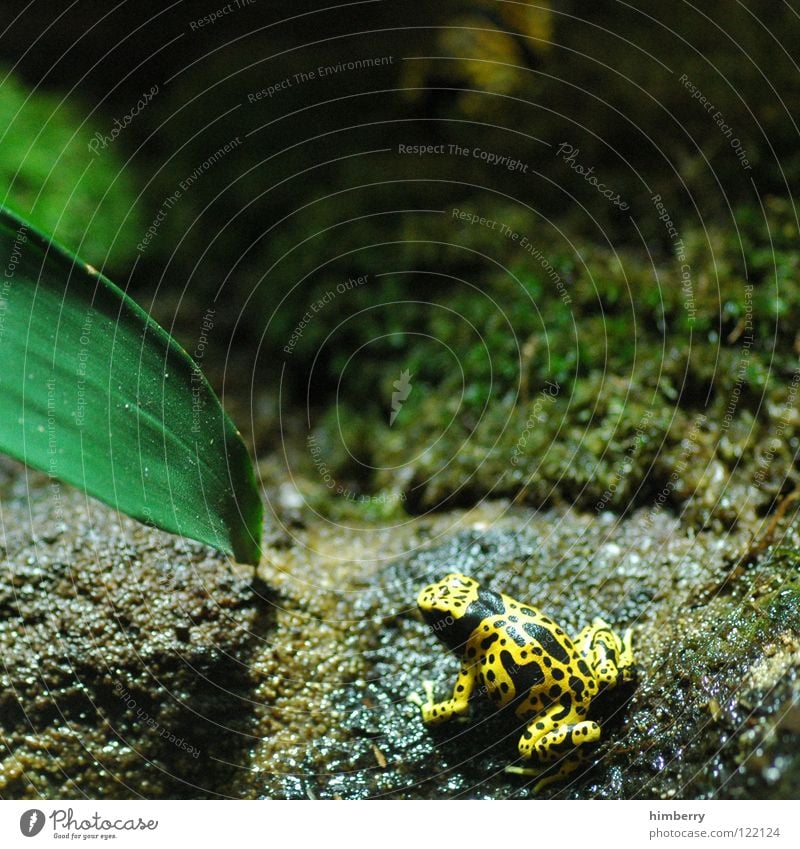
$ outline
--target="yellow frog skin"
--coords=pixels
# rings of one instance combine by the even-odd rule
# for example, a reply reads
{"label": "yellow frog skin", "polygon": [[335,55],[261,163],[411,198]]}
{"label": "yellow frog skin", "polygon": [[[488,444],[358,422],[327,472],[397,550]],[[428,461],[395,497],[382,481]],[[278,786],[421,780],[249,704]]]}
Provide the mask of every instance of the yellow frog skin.
{"label": "yellow frog skin", "polygon": [[534,792],[571,774],[584,759],[587,744],[597,743],[601,736],[601,726],[586,718],[591,701],[602,691],[635,679],[630,628],[621,639],[606,623],[597,618],[572,641],[556,623],[535,608],[480,586],[475,579],[453,572],[440,581],[424,588],[416,599],[424,619],[436,636],[461,659],[461,666],[451,699],[434,704],[431,682],[425,682],[426,701],[415,695],[409,698],[420,706],[424,723],[437,724],[467,713],[470,696],[480,687],[499,708],[514,702],[516,717],[529,720],[517,746],[522,759],[534,762],[532,767],[506,767],[509,772],[537,776],[547,773],[534,787]]}

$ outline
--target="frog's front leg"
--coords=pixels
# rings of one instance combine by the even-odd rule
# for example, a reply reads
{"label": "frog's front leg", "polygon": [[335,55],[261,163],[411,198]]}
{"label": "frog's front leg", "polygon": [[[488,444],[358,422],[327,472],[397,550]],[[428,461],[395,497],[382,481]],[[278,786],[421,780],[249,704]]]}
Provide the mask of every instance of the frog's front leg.
{"label": "frog's front leg", "polygon": [[423,721],[427,724],[432,725],[444,722],[455,716],[460,716],[466,714],[469,708],[468,702],[476,683],[477,677],[476,666],[462,664],[454,689],[452,699],[434,704],[432,683],[428,682],[423,683],[426,699],[423,703],[418,696],[414,699],[411,695],[408,699],[420,705]]}
{"label": "frog's front leg", "polygon": [[613,688],[624,682],[632,681],[635,676],[635,671],[632,647],[632,630],[627,628],[622,639],[601,619],[597,618],[579,634],[574,645],[587,661],[601,690]]}

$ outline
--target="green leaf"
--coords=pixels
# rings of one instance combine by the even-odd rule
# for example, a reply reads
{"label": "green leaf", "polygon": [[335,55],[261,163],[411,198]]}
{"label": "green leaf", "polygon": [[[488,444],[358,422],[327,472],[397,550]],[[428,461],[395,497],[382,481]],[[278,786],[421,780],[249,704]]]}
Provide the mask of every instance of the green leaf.
{"label": "green leaf", "polygon": [[258,563],[263,512],[251,460],[240,435],[197,366],[175,340],[109,280],[8,211],[0,210],[0,449],[60,481],[74,484],[107,504],[139,520],[213,546],[243,563]]}

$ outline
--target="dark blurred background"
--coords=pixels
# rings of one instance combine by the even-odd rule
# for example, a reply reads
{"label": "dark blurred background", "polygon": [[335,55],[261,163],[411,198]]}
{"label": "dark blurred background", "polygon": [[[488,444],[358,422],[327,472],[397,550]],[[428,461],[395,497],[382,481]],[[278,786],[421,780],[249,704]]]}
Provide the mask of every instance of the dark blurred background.
{"label": "dark blurred background", "polygon": [[[714,0],[698,2],[430,2],[369,0],[337,6],[303,2],[36,2],[0,5],[1,169],[6,203],[53,233],[137,297],[193,351],[205,310],[215,309],[215,326],[203,364],[261,452],[275,440],[280,408],[312,408],[322,424],[330,414],[347,437],[328,460],[360,482],[380,464],[373,437],[400,371],[410,368],[418,385],[458,403],[454,414],[465,433],[498,398],[526,402],[546,378],[571,388],[600,369],[632,382],[638,349],[676,358],[677,393],[688,406],[707,404],[712,379],[692,372],[687,339],[722,346],[741,321],[743,281],[763,283],[757,296],[763,348],[794,345],[794,302],[772,284],[795,276],[797,221],[791,199],[800,176],[798,56],[800,13],[796,3]],[[453,207],[499,223],[493,228],[453,218]],[[398,145],[444,145],[423,156],[401,153]],[[691,286],[682,288],[679,242],[691,265]],[[501,233],[502,224],[537,248],[533,255]],[[366,274],[368,281],[340,294],[336,285]],[[303,316],[330,291],[335,292],[304,325]],[[478,151],[507,159],[512,168],[480,158]],[[394,430],[380,437],[390,455]],[[427,416],[420,396],[417,423]]]}

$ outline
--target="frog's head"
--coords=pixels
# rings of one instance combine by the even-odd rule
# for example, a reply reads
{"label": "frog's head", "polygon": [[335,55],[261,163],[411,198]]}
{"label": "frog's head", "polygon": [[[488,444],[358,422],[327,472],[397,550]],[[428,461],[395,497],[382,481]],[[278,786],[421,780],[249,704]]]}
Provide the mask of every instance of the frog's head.
{"label": "frog's head", "polygon": [[425,621],[437,637],[450,648],[456,651],[464,644],[480,619],[467,612],[470,605],[478,599],[479,585],[477,581],[459,573],[451,573],[440,581],[425,587],[417,596],[417,603]]}

